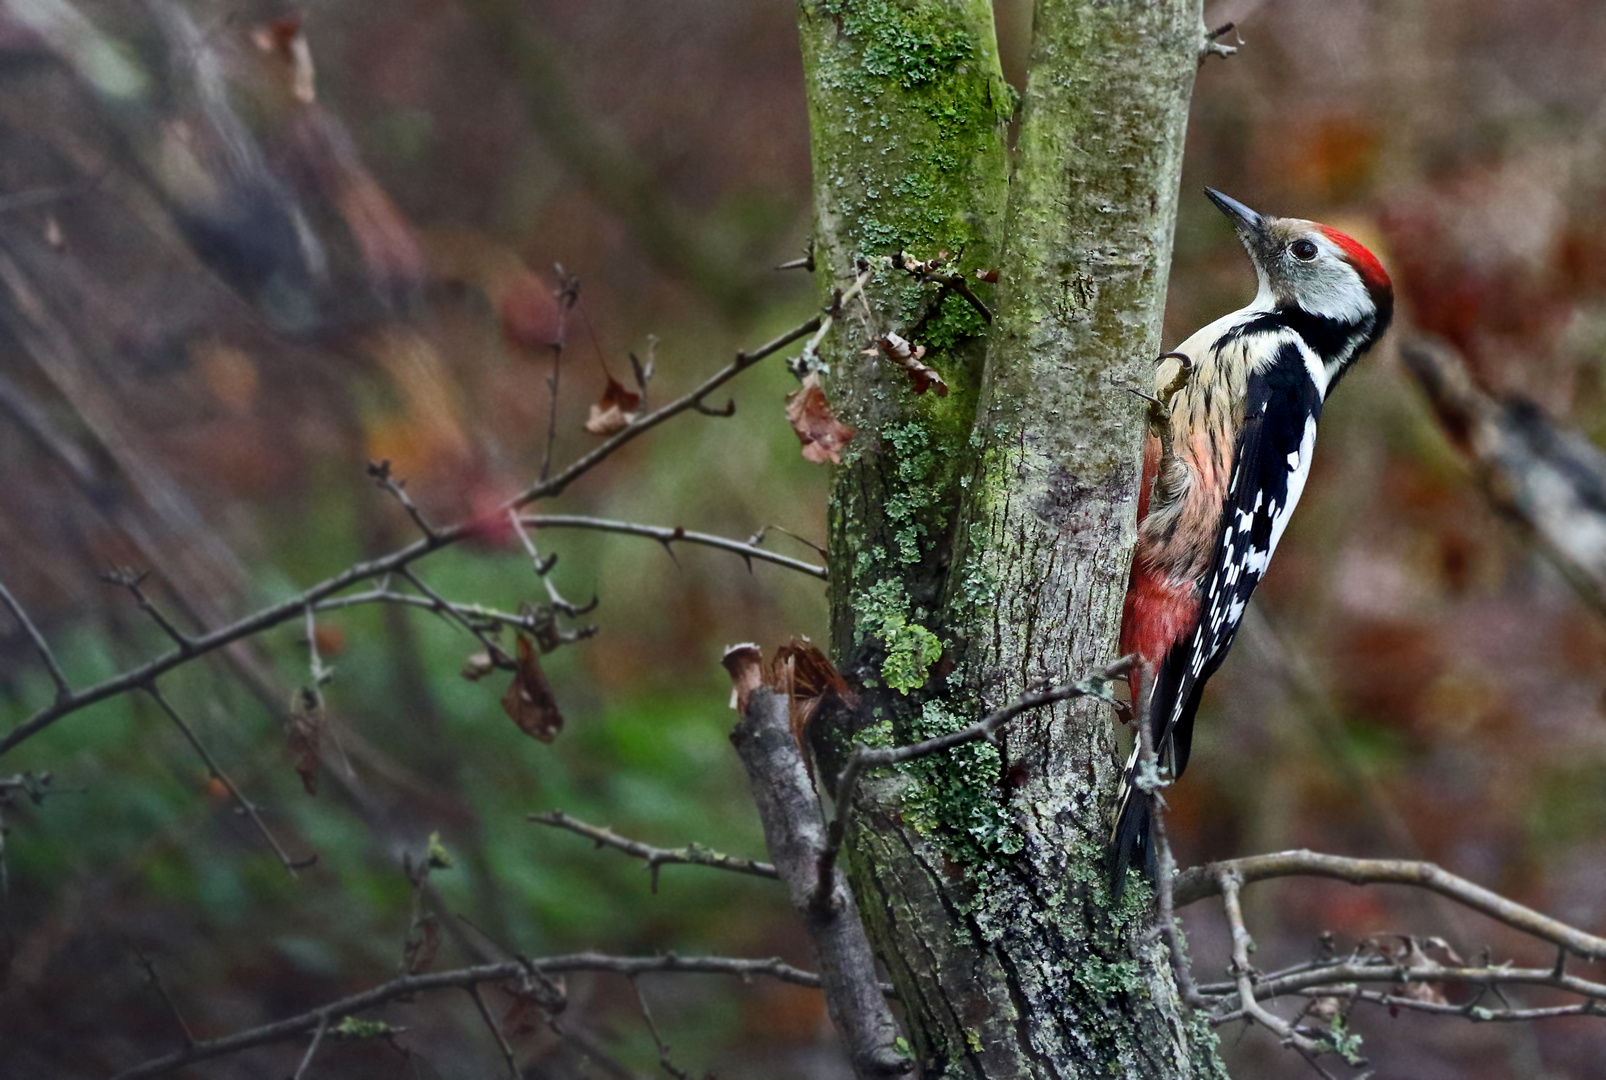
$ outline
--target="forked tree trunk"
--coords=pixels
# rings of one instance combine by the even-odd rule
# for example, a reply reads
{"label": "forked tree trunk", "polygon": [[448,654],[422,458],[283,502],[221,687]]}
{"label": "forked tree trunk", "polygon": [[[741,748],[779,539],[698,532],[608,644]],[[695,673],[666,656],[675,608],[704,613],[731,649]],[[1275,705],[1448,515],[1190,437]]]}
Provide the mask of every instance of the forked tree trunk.
{"label": "forked tree trunk", "polygon": [[[856,716],[815,736],[827,776],[851,741],[903,744],[966,725],[1042,680],[1074,681],[1113,660],[1133,534],[1142,410],[1119,386],[1146,383],[1157,355],[1188,101],[1203,37],[1199,0],[1038,0],[1031,66],[1010,177],[1004,138],[1017,99],[1001,79],[989,0],[802,0],[800,18],[812,131],[817,251],[822,296],[851,283],[864,257],[950,255],[995,311],[991,325],[962,297],[874,262],[864,304],[847,304],[823,351],[828,396],[842,419],[858,428],[832,483],[830,555],[833,653],[843,671],[866,687]],[[1184,1017],[1161,943],[1144,940],[1148,891],[1134,885],[1120,909],[1111,908],[1104,851],[1117,768],[1110,709],[1085,701],[1019,718],[996,746],[978,742],[861,783],[848,842],[851,874],[871,936],[896,983],[922,1075],[988,1078],[1117,1075],[1155,1080],[1220,1074],[1212,1036]],[[952,391],[917,395],[905,373],[869,347],[888,330],[921,345]],[[976,282],[975,269],[1000,269],[997,288]]]}

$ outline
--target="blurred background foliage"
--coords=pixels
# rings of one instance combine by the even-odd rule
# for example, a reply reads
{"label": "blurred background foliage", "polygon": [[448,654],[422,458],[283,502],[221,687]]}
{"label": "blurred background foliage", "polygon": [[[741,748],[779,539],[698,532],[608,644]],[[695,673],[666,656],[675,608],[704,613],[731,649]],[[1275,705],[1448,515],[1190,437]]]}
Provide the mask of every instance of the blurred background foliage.
{"label": "blurred background foliage", "polygon": [[[114,565],[150,571],[146,590],[182,627],[216,626],[410,539],[412,526],[363,465],[387,457],[430,519],[459,520],[528,483],[542,468],[555,337],[562,332],[555,461],[585,452],[587,407],[656,340],[656,402],[810,314],[808,276],[770,268],[802,253],[810,229],[808,141],[792,3],[748,0],[401,0],[396,4],[17,0],[0,6],[0,576],[35,616],[78,685],[138,663],[167,644],[125,592],[98,579]],[[457,674],[479,643],[427,612],[363,606],[319,619],[331,727],[316,797],[306,794],[284,745],[291,694],[311,677],[303,626],[288,626],[164,679],[165,691],[295,854],[319,859],[292,879],[152,702],[129,696],[66,719],[7,755],[3,772],[50,772],[50,796],[8,803],[0,916],[0,1077],[99,1077],[180,1045],[180,1033],[135,958],[148,955],[198,1038],[259,1024],[383,980],[400,969],[413,900],[402,862],[437,832],[458,861],[431,879],[481,951],[668,950],[808,959],[777,886],[694,868],[666,868],[656,896],[640,863],[525,820],[551,807],[663,846],[697,842],[756,857],[763,844],[728,734],[723,646],[825,634],[822,590],[814,579],[713,551],[556,530],[536,536],[569,600],[598,599],[596,637],[545,658],[568,725],[551,746],[528,740],[499,707],[506,676],[470,683]],[[1597,933],[1606,930],[1606,627],[1488,508],[1384,345],[1335,397],[1308,490],[1236,653],[1207,696],[1192,773],[1168,795],[1181,862],[1287,847],[1424,857]],[[1559,421],[1606,439],[1606,7],[1588,0],[1229,0],[1208,5],[1207,22],[1240,24],[1241,55],[1203,67],[1195,100],[1168,318],[1168,343],[1248,298],[1248,263],[1197,188],[1208,182],[1259,209],[1329,221],[1373,246],[1393,272],[1402,307],[1393,340],[1428,331],[1453,340],[1488,388],[1528,396]],[[685,417],[638,441],[545,508],[746,536],[769,524],[823,541],[825,472],[801,460],[781,402],[794,383],[777,358],[732,383],[733,418]],[[679,1065],[697,1075],[831,1077],[845,1074],[816,993],[680,975],[642,980]],[[1606,1037],[1589,1020],[1497,1029],[1456,1020],[1358,1015],[1380,1077],[1597,1077]],[[1284,883],[1246,893],[1266,967],[1308,955],[1320,934],[1444,933],[1466,956],[1520,945],[1431,899],[1323,883]],[[497,1049],[464,994],[386,1008],[398,1042],[328,1044],[309,1075],[479,1077],[499,1068]],[[574,977],[564,1040],[539,1030],[514,1039],[532,1077],[650,1074],[658,1057],[624,979]],[[491,539],[431,556],[419,575],[447,597],[511,610],[545,596],[523,551]],[[53,693],[20,629],[0,619],[0,712],[19,722]],[[1258,1034],[1223,1033],[1235,1077],[1291,1075],[1303,1066]],[[194,1076],[284,1078],[303,1049],[291,1043],[196,1067]],[[1029,1],[997,0],[1003,59],[1018,84],[1029,34]],[[1218,923],[1201,911],[1188,922],[1201,973],[1226,964]],[[554,262],[580,280],[580,304],[562,321]],[[439,966],[474,958],[448,940]]]}

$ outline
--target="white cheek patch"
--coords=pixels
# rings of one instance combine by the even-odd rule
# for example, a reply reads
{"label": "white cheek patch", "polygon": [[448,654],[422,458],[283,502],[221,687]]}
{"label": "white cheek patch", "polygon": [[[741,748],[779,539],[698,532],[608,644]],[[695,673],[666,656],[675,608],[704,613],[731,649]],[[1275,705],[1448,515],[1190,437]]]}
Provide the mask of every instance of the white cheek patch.
{"label": "white cheek patch", "polygon": [[[1331,241],[1317,233],[1306,237],[1317,245],[1320,253],[1310,269],[1320,271],[1312,279],[1299,281],[1293,298],[1306,312],[1343,323],[1358,323],[1374,313],[1375,306],[1360,276]],[[1325,377],[1317,384],[1325,390],[1327,381]]]}

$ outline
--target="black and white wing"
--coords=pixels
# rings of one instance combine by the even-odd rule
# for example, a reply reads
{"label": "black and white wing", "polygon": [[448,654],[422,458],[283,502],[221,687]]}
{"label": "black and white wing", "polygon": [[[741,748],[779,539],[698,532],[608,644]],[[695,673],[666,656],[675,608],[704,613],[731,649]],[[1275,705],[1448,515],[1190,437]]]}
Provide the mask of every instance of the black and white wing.
{"label": "black and white wing", "polygon": [[1188,761],[1194,719],[1204,684],[1221,664],[1231,646],[1252,593],[1261,580],[1304,487],[1308,475],[1327,378],[1318,357],[1296,337],[1278,346],[1271,364],[1248,375],[1246,411],[1235,453],[1214,559],[1201,596],[1200,620],[1193,634],[1181,637],[1164,660],[1156,684],[1151,722],[1157,749],[1169,750],[1173,776],[1180,776]]}

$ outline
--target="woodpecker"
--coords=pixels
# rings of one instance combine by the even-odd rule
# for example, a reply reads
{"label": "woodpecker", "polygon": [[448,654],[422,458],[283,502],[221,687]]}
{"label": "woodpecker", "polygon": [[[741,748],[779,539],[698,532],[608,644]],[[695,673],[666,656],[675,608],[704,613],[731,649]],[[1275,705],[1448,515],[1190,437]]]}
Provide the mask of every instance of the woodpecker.
{"label": "woodpecker", "polygon": [[[1310,221],[1262,215],[1209,187],[1204,192],[1230,220],[1255,269],[1259,289],[1250,304],[1209,324],[1188,338],[1158,365],[1140,490],[1138,541],[1123,613],[1121,651],[1141,658],[1131,677],[1137,723],[1146,723],[1163,771],[1180,778],[1188,762],[1193,725],[1204,685],[1221,664],[1305,486],[1323,403],[1351,365],[1383,335],[1393,314],[1392,282],[1376,257],[1358,242],[1333,228]],[[1155,877],[1155,855],[1149,840],[1150,798],[1134,783],[1141,743],[1125,766],[1112,840],[1115,896],[1120,898],[1128,867],[1138,861]]]}

